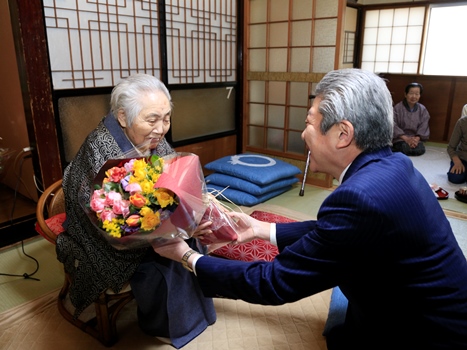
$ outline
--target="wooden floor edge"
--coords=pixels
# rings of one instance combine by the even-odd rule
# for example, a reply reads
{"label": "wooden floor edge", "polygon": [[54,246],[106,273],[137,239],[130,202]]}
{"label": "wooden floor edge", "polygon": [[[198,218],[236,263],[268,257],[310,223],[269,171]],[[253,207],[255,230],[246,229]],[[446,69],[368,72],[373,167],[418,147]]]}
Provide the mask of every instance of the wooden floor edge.
{"label": "wooden floor edge", "polygon": [[466,220],[467,222],[467,215],[466,213],[462,213],[455,211],[447,209],[443,209],[443,210],[446,215],[446,216],[463,220]]}

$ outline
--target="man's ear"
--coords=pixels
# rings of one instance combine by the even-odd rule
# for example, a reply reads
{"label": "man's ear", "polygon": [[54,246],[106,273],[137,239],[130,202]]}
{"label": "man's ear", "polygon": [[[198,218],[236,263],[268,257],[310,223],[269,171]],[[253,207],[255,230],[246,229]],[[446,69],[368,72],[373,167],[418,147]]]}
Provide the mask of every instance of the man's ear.
{"label": "man's ear", "polygon": [[349,146],[352,142],[354,138],[354,128],[351,122],[350,122],[346,120],[342,120],[338,125],[339,139],[337,144],[337,148],[344,148]]}
{"label": "man's ear", "polygon": [[125,113],[123,108],[118,109],[117,118],[120,125],[122,128],[126,128],[127,126],[126,118]]}

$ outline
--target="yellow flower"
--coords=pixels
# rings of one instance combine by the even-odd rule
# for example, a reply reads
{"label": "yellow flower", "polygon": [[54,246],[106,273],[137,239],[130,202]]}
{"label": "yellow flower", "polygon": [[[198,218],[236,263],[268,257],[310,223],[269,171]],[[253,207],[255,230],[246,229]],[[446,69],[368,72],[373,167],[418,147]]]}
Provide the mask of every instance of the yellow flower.
{"label": "yellow flower", "polygon": [[144,207],[140,212],[141,216],[142,214],[141,221],[141,229],[145,230],[146,231],[151,231],[153,230],[160,225],[160,216],[159,212],[153,212],[150,208]]}
{"label": "yellow flower", "polygon": [[124,220],[117,218],[113,218],[111,221],[107,220],[103,220],[103,228],[108,232],[111,237],[120,238],[121,238],[121,231],[120,227],[124,222]]}
{"label": "yellow flower", "polygon": [[149,214],[153,212],[152,209],[146,206],[145,206],[141,208],[139,212],[141,216],[149,215]]}
{"label": "yellow flower", "polygon": [[159,178],[161,175],[162,170],[161,167],[154,168],[152,167],[148,169],[148,177],[153,183],[157,182]]}
{"label": "yellow flower", "polygon": [[146,194],[152,194],[153,192],[154,183],[152,181],[145,179],[139,183],[141,187],[143,193]]}
{"label": "yellow flower", "polygon": [[146,159],[140,159],[135,161],[133,165],[133,175],[134,179],[138,182],[140,182],[146,179],[147,173],[147,164],[145,160]]}
{"label": "yellow flower", "polygon": [[162,209],[174,203],[174,197],[173,199],[174,193],[169,190],[161,188],[159,188],[155,191],[154,195],[157,199],[158,202]]}

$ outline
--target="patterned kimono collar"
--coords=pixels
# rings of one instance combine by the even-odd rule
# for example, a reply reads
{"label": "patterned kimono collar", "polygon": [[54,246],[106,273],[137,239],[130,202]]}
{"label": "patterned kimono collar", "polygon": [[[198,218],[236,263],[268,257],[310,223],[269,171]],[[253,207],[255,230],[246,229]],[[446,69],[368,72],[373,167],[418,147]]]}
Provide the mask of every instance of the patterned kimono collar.
{"label": "patterned kimono collar", "polygon": [[404,98],[403,103],[406,109],[410,112],[414,112],[418,110],[418,101],[414,106],[412,110],[410,107],[406,99],[405,100]]}
{"label": "patterned kimono collar", "polygon": [[117,120],[114,116],[112,112],[109,112],[103,121],[105,126],[109,131],[115,140],[122,151],[124,153],[134,149],[133,145],[127,137],[120,126]]}

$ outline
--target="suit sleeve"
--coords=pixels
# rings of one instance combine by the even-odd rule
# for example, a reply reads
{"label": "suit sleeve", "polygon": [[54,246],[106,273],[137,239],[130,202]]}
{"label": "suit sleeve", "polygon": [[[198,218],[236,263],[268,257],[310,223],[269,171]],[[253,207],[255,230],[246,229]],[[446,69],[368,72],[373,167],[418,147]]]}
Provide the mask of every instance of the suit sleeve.
{"label": "suit sleeve", "polygon": [[205,295],[209,297],[225,297],[233,299],[241,299],[251,303],[270,305],[278,305],[299,300],[305,297],[330,288],[338,284],[348,273],[346,262],[352,252],[353,233],[364,234],[369,231],[359,228],[364,226],[371,230],[373,225],[368,224],[368,216],[364,213],[357,213],[362,209],[358,206],[343,202],[349,201],[353,203],[364,203],[365,200],[350,196],[346,198],[330,195],[320,209],[321,215],[319,221],[290,223],[277,225],[277,235],[280,252],[272,262],[247,262],[228,260],[206,256],[197,260],[196,269],[199,283]]}

